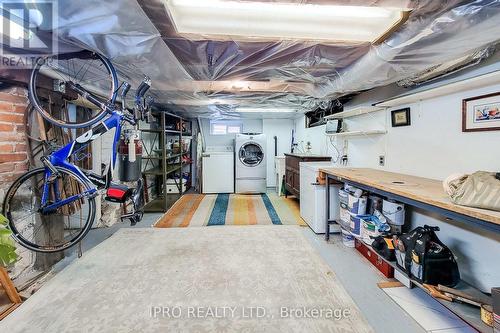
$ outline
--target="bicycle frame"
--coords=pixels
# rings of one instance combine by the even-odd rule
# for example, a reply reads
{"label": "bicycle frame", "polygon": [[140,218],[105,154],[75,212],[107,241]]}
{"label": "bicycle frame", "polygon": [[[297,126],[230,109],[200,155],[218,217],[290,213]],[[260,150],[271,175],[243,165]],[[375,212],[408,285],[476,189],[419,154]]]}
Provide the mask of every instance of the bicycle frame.
{"label": "bicycle frame", "polygon": [[[42,213],[49,213],[56,210],[60,207],[75,201],[83,197],[96,195],[98,189],[95,183],[81,170],[76,166],[69,162],[69,157],[87,147],[90,143],[115,127],[115,131],[112,148],[112,153],[110,160],[109,170],[113,171],[116,163],[117,149],[117,145],[120,139],[121,129],[124,118],[123,113],[113,109],[111,112],[111,116],[102,121],[97,125],[78,137],[73,141],[46,157],[51,167],[46,166],[45,179],[42,191],[41,206]],[[61,167],[67,169],[72,172],[83,181],[92,187],[88,190],[61,200],[60,199],[60,192],[56,183],[52,184],[56,201],[48,205],[50,192],[51,178],[57,170],[51,168],[53,167]]]}

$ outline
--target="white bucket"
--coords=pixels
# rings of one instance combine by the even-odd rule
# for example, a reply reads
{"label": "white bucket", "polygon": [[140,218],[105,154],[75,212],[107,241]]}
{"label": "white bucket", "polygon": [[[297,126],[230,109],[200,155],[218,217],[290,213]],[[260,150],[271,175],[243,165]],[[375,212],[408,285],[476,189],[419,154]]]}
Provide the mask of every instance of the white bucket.
{"label": "white bucket", "polygon": [[339,211],[339,215],[341,223],[340,224],[346,228],[348,228],[350,224],[350,217],[348,203],[348,193],[340,188],[339,193],[339,200],[340,206]]}
{"label": "white bucket", "polygon": [[388,223],[394,225],[404,225],[405,219],[405,209],[404,204],[399,203],[385,200],[383,202],[382,214],[386,217]]}
{"label": "white bucket", "polygon": [[359,236],[361,236],[362,223],[362,219],[352,216],[351,216],[349,229],[352,235]]}
{"label": "white bucket", "polygon": [[354,237],[349,231],[342,229],[341,230],[342,235],[342,239],[343,245],[345,245],[347,247],[354,248],[355,246],[355,242]]}
{"label": "white bucket", "polygon": [[348,197],[348,204],[349,210],[352,214],[357,215],[364,215],[366,212],[367,200],[366,196],[359,197],[349,194]]}
{"label": "white bucket", "polygon": [[368,221],[362,220],[362,224],[361,237],[364,243],[365,243],[371,246],[373,242],[373,238],[380,236],[380,232],[377,229],[377,228],[372,222]]}

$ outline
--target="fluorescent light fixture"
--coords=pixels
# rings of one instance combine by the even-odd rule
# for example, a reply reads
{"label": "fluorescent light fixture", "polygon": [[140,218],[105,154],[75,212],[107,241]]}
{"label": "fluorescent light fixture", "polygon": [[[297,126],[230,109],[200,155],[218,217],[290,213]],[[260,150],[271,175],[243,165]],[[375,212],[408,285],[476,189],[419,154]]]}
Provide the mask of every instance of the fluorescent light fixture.
{"label": "fluorescent light fixture", "polygon": [[291,3],[240,1],[205,0],[164,0],[178,33],[183,34],[193,34],[210,38],[217,37],[238,39],[238,37],[276,40],[277,39],[338,41],[359,42],[379,42],[406,20],[410,11],[400,8],[330,5]]}
{"label": "fluorescent light fixture", "polygon": [[285,108],[238,108],[234,111],[241,113],[293,113],[297,112],[297,110]]}

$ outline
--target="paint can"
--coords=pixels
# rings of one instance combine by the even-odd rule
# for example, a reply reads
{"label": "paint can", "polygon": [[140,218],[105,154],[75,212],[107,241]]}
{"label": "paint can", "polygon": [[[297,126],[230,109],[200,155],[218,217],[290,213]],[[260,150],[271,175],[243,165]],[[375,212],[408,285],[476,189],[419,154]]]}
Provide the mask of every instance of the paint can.
{"label": "paint can", "polygon": [[350,224],[350,217],[348,203],[349,202],[348,198],[348,194],[345,190],[341,189],[339,191],[339,205],[340,203],[339,213],[340,217],[341,225],[346,228],[349,228]]}
{"label": "paint can", "polygon": [[350,231],[352,235],[356,236],[361,237],[361,219],[354,216],[351,216],[350,219]]}
{"label": "paint can", "polygon": [[353,248],[355,247],[355,243],[354,236],[348,231],[342,228],[341,230],[342,236],[342,241],[343,245],[347,247]]}
{"label": "paint can", "polygon": [[368,198],[368,206],[367,213],[371,215],[373,215],[376,210],[380,211],[381,212],[382,210],[383,200],[381,197],[374,195],[369,195]]}
{"label": "paint can", "polygon": [[359,215],[364,215],[366,212],[366,208],[367,200],[366,196],[358,197],[349,193],[348,198],[348,204],[350,216],[350,228],[351,233],[355,236],[361,236],[361,220],[355,216]]}
{"label": "paint can", "polygon": [[371,246],[373,242],[373,238],[380,236],[380,232],[377,229],[377,228],[375,224],[369,221],[363,220],[361,220],[362,222],[361,239],[362,237],[363,242]]}
{"label": "paint can", "polygon": [[354,214],[355,215],[364,215],[366,212],[367,200],[366,196],[363,196],[359,197],[349,194],[348,197],[348,205],[350,213]]}
{"label": "paint can", "polygon": [[382,211],[383,214],[386,218],[388,223],[392,225],[399,226],[404,225],[405,219],[405,209],[404,204],[400,203],[390,200],[383,200]]}

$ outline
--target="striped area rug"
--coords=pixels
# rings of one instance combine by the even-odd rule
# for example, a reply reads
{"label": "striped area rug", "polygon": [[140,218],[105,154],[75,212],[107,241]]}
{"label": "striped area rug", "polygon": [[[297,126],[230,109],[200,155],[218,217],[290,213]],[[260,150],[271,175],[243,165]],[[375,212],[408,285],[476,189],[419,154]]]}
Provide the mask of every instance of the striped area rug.
{"label": "striped area rug", "polygon": [[298,201],[290,198],[280,197],[274,193],[268,193],[259,195],[223,194],[206,195],[200,194],[187,194],[183,196],[172,206],[170,210],[157,221],[154,226],[159,228],[226,225],[243,225],[270,224],[279,225],[283,224],[290,225],[306,225],[300,216],[299,205]]}

